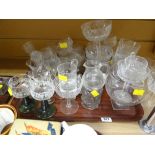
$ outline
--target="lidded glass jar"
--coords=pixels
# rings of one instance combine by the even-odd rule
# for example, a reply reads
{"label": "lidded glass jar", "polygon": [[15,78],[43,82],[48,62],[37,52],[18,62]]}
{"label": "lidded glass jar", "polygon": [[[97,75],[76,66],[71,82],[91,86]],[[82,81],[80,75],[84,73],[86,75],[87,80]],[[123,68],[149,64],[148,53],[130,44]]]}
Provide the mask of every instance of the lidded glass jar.
{"label": "lidded glass jar", "polygon": [[[147,89],[147,85],[146,81],[147,77],[149,74],[149,68],[140,68],[143,62],[143,66],[145,64],[147,67],[147,63],[144,58],[143,58],[136,56],[130,55],[132,56],[130,56],[123,60],[121,60],[116,64],[111,67],[111,70],[109,75],[107,79],[106,86],[106,90],[111,99],[112,103],[113,109],[127,109],[131,106],[133,106],[139,104],[140,104],[143,99]],[[141,73],[144,76],[137,76]],[[144,69],[145,71],[145,72],[143,71]],[[139,60],[144,60],[142,61]],[[132,58],[132,62],[131,60]],[[137,66],[138,64],[138,68]]]}

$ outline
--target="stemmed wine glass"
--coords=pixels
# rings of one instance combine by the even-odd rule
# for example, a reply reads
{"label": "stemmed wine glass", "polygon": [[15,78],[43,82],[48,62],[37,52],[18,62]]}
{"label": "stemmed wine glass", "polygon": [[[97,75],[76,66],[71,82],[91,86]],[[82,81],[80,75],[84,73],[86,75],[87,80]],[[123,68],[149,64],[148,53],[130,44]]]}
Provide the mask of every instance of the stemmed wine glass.
{"label": "stemmed wine glass", "polygon": [[53,96],[54,92],[54,87],[52,78],[50,72],[48,71],[44,68],[41,69],[36,71],[30,72],[29,73],[30,91],[30,92],[32,96],[35,100],[41,101],[41,106],[38,110],[37,113],[37,117],[42,119],[46,119],[51,117],[55,114],[56,110],[55,106],[54,105],[49,103],[50,98]]}
{"label": "stemmed wine glass", "polygon": [[22,113],[28,113],[33,111],[34,110],[35,102],[30,96],[31,95],[30,92],[30,88],[29,90],[30,86],[29,79],[27,75],[28,74],[20,74],[22,75],[11,77],[13,78],[10,78],[8,83],[9,87],[10,88],[11,88],[13,96],[17,98],[22,98],[22,102],[19,108],[19,111]]}
{"label": "stemmed wine glass", "polygon": [[[110,20],[93,20],[95,21],[90,21],[81,25],[82,32],[84,36],[88,41],[92,42],[92,47],[91,47],[92,49],[95,48],[96,56],[96,60],[101,61],[102,61],[103,55],[102,57],[102,52],[103,52],[107,55],[105,50],[103,51],[102,51],[103,49],[101,45],[101,41],[103,41],[110,35],[112,28],[112,21]],[[111,55],[111,51],[109,51],[110,53]],[[89,51],[88,52],[89,54]],[[90,54],[91,56],[91,53]]]}

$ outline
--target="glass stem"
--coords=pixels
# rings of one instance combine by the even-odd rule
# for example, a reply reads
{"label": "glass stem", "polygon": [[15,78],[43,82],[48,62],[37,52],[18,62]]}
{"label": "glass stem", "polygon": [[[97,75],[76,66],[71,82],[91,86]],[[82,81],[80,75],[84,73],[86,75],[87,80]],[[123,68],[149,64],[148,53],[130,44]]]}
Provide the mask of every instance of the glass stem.
{"label": "glass stem", "polygon": [[43,100],[41,106],[42,110],[45,112],[48,106],[48,101],[47,100]]}
{"label": "glass stem", "polygon": [[125,91],[128,85],[128,83],[126,81],[123,86],[122,93]]}
{"label": "glass stem", "polygon": [[28,104],[29,100],[29,97],[25,97],[24,99],[23,97],[24,103],[27,107],[29,103]]}
{"label": "glass stem", "polygon": [[71,108],[72,104],[71,106],[71,99],[67,98],[67,100],[66,98],[67,102],[66,106],[67,108]]}
{"label": "glass stem", "polygon": [[101,45],[100,41],[97,41],[96,45],[97,44],[96,46],[97,48],[97,60],[100,60],[101,52]]}

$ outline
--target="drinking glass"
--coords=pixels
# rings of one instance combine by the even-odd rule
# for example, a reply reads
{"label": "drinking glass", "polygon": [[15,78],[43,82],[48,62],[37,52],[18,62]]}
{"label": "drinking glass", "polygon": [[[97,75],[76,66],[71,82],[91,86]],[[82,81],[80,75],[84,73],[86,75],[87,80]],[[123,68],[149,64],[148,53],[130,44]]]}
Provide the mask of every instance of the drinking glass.
{"label": "drinking glass", "polygon": [[110,34],[111,33],[112,25],[112,21],[110,20],[96,20],[92,21],[85,23],[81,25],[82,32],[85,38],[89,41],[95,42],[93,44],[96,46],[97,60],[100,60],[101,54],[101,41],[105,40]]}
{"label": "drinking glass", "polygon": [[123,59],[130,55],[132,53],[133,53],[137,54],[140,48],[140,44],[134,41],[126,39],[121,38],[118,43],[118,44],[115,54],[113,58],[113,63],[117,63],[118,61]]}
{"label": "drinking glass", "polygon": [[22,113],[28,113],[33,111],[34,109],[35,104],[34,100],[30,97],[31,93],[30,95],[30,84],[28,78],[29,77],[25,74],[20,74],[22,75],[11,77],[8,83],[8,84],[12,91],[13,96],[17,98],[22,98],[22,102],[19,108],[19,111]]}
{"label": "drinking glass", "polygon": [[97,49],[95,44],[91,43],[89,43],[86,48],[86,56],[87,60],[97,60],[100,61],[102,63],[110,63],[111,60],[113,55],[113,50],[111,46],[105,45],[101,45],[101,54],[99,60],[98,60],[97,55]]}
{"label": "drinking glass", "polygon": [[135,56],[135,54],[133,53],[127,57],[123,60],[120,60],[118,63],[118,70],[117,72],[119,77],[124,81],[130,83],[139,83],[140,81],[144,81],[148,76],[150,72],[150,69],[149,69],[147,60],[144,58],[139,56]]}
{"label": "drinking glass", "polygon": [[41,106],[38,110],[37,113],[37,117],[42,119],[46,119],[51,117],[55,114],[56,110],[55,106],[53,104],[49,104],[49,101],[52,96],[53,96],[54,92],[54,87],[52,78],[50,72],[45,69],[41,69],[39,73],[39,71],[35,72],[29,72],[30,91],[30,92],[32,96],[35,100],[41,101]]}

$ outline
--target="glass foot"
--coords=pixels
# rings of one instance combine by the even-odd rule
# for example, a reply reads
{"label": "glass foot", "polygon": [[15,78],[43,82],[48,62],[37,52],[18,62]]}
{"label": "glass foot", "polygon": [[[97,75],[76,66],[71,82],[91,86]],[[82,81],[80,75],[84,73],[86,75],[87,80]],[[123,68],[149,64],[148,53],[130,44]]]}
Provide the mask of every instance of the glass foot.
{"label": "glass foot", "polygon": [[94,110],[98,108],[99,106],[99,104],[94,105],[90,104],[86,104],[83,102],[81,102],[82,107],[89,110]]}
{"label": "glass foot", "polygon": [[129,110],[129,106],[123,106],[116,102],[112,100],[111,101],[111,102],[113,110]]}
{"label": "glass foot", "polygon": [[61,112],[67,115],[71,115],[77,112],[79,108],[78,102],[76,100],[72,99],[73,100],[69,100],[69,104],[67,100],[61,100],[60,107]]}
{"label": "glass foot", "polygon": [[146,120],[140,120],[139,123],[140,128],[145,132],[150,134],[154,134],[155,132],[155,126],[148,126],[146,122]]}
{"label": "glass foot", "polygon": [[19,111],[22,113],[28,113],[34,111],[35,105],[35,100],[28,97],[24,98],[23,99],[23,100],[19,108]]}
{"label": "glass foot", "polygon": [[40,109],[39,107],[39,110],[37,112],[37,117],[41,119],[47,119],[52,117],[56,112],[56,107],[52,104],[48,104],[48,101],[42,101],[41,105],[42,104]]}

